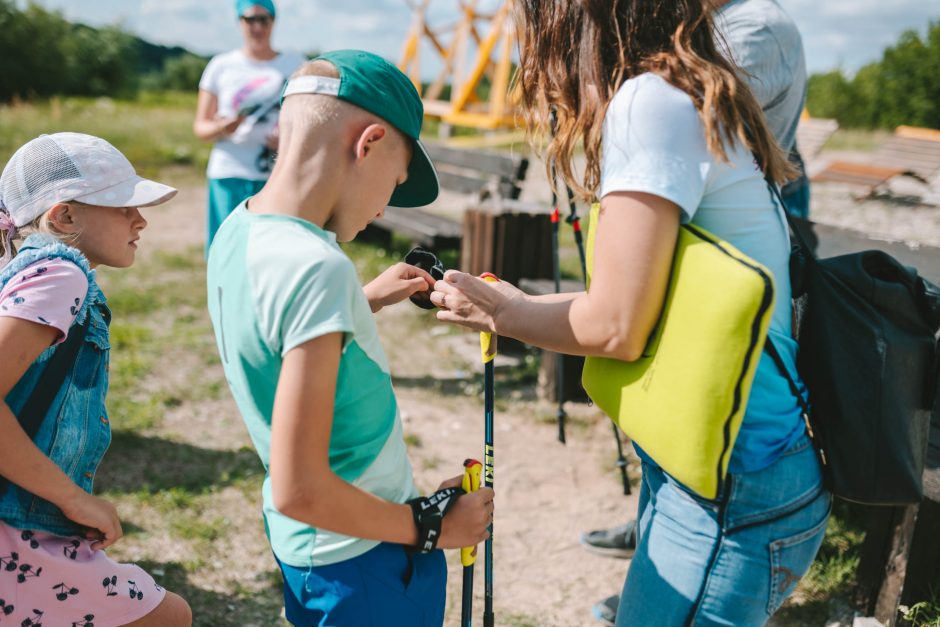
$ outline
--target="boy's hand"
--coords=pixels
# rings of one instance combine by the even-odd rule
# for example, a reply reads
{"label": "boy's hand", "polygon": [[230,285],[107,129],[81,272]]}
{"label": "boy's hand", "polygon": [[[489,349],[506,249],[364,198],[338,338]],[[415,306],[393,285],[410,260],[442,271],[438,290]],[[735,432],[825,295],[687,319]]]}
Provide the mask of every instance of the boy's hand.
{"label": "boy's hand", "polygon": [[414,266],[400,262],[390,267],[363,288],[373,313],[377,313],[382,307],[400,302],[418,292],[430,291],[434,284],[434,279],[429,273]]}
{"label": "boy's hand", "polygon": [[87,528],[86,538],[95,540],[91,546],[95,550],[107,548],[112,545],[123,536],[123,532],[116,509],[112,503],[87,493],[79,489],[60,507],[67,518],[80,525]]}
{"label": "boy's hand", "polygon": [[437,546],[443,549],[461,548],[475,545],[489,537],[488,527],[492,523],[494,504],[494,493],[491,488],[481,487],[480,489],[460,497],[442,521],[441,536]]}

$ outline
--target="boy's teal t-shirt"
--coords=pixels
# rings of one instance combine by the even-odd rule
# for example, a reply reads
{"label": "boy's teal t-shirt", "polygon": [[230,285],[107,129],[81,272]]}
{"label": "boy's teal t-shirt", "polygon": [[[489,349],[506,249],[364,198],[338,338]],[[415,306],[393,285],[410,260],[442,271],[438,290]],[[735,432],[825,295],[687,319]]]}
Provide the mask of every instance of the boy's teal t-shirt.
{"label": "boy's teal t-shirt", "polygon": [[[340,478],[386,500],[402,503],[418,495],[403,439],[401,423],[388,366],[369,304],[360,286],[354,265],[337,245],[334,234],[304,220],[280,215],[250,213],[243,202],[222,225],[213,241],[208,258],[208,305],[227,380],[264,467],[269,468],[272,409],[284,354],[308,341],[331,332],[344,332],[343,350],[338,372],[329,455],[330,467]],[[363,554],[379,543],[317,529],[282,515],[273,505],[269,475],[263,483],[263,509],[267,532],[276,556],[283,562],[298,567],[336,563]]]}

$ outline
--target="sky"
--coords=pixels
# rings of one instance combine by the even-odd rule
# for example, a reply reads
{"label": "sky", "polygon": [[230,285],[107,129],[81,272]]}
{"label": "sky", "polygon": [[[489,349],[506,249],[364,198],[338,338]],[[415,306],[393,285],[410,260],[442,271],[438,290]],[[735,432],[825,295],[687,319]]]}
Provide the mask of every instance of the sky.
{"label": "sky", "polygon": [[[940,21],[940,0],[777,0],[793,18],[802,32],[809,71],[815,73],[838,68],[853,73],[867,63],[880,59],[883,49],[895,42],[902,31],[913,29],[923,34],[930,20]],[[303,52],[344,48],[363,48],[398,62],[412,19],[407,0],[276,0],[278,15],[274,36],[275,48]],[[240,41],[233,0],[37,0],[40,5],[61,11],[70,20],[95,26],[117,24],[155,43],[182,46],[201,54],[211,54],[239,47]],[[432,25],[452,23],[456,17],[456,2],[452,0],[431,0],[432,13],[429,21]],[[437,68],[425,63],[422,72],[427,78],[433,75]],[[481,8],[500,4],[499,0],[480,0]]]}

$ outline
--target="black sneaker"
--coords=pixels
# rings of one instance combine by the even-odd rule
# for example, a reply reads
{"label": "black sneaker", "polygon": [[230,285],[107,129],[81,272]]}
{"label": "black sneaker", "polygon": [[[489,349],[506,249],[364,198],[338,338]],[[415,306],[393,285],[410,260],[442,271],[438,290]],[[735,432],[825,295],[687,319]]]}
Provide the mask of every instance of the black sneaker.
{"label": "black sneaker", "polygon": [[633,556],[636,548],[636,520],[631,520],[625,524],[611,529],[595,530],[581,534],[580,542],[589,551],[610,557],[629,558]]}
{"label": "black sneaker", "polygon": [[619,595],[613,595],[594,605],[592,609],[592,613],[595,618],[607,626],[614,627],[619,602]]}

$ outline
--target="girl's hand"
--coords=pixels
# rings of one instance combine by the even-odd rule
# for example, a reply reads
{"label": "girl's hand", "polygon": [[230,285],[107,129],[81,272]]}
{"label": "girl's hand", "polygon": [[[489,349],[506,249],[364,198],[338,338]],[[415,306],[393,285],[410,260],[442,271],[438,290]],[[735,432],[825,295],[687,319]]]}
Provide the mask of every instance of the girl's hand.
{"label": "girl's hand", "polygon": [[419,268],[400,262],[389,268],[363,288],[374,314],[385,306],[394,304],[409,297],[418,292],[428,291],[434,286],[434,279],[430,274]]}
{"label": "girl's hand", "polygon": [[431,295],[431,301],[442,310],[437,312],[438,320],[458,324],[477,331],[498,333],[500,315],[511,301],[526,299],[526,294],[510,283],[503,281],[491,283],[465,273],[449,270],[442,281],[437,281],[434,285],[434,290]]}
{"label": "girl's hand", "polygon": [[492,488],[482,487],[478,490],[460,497],[442,521],[441,536],[437,546],[443,549],[460,548],[474,546],[489,537],[488,526],[492,523],[494,504],[494,493]]}
{"label": "girl's hand", "polygon": [[85,538],[95,540],[90,547],[94,550],[104,549],[112,545],[124,535],[116,509],[110,502],[87,493],[79,489],[67,501],[60,506],[65,516],[74,522],[88,529]]}

